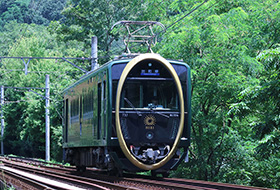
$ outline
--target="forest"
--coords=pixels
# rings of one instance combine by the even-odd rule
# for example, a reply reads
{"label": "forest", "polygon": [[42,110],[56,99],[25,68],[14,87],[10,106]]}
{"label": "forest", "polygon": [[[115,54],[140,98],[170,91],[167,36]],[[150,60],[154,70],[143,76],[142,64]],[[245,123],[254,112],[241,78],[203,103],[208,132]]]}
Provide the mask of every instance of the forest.
{"label": "forest", "polygon": [[[3,138],[4,146],[4,153],[28,157],[45,158],[45,100],[37,94],[44,95],[45,81],[45,74],[50,75],[50,96],[51,160],[62,161],[62,100],[61,91],[84,74],[81,71],[61,59],[32,59],[28,66],[28,74],[24,70],[23,59],[8,59],[4,57],[90,57],[92,36],[98,36],[98,63],[103,64],[123,52],[120,35],[115,31],[110,30],[112,25],[121,20],[158,21],[165,25],[166,30],[155,29],[158,36],[158,43],[152,50],[166,58],[181,60],[189,64],[192,70],[192,125],[191,144],[188,163],[182,163],[177,170],[172,172],[169,176],[263,187],[280,189],[280,57],[280,2],[276,0],[165,0],[63,0],[0,0],[0,71],[0,86],[5,86],[5,99],[1,109],[5,123],[5,129]],[[75,64],[90,71],[90,62],[86,60],[72,60]],[[34,87],[33,92],[27,89],[14,87]]]}

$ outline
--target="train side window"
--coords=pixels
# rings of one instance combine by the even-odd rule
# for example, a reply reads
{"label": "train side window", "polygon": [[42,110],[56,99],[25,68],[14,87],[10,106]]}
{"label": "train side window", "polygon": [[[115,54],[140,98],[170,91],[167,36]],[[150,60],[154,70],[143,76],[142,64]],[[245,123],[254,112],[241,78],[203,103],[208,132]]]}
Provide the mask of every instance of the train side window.
{"label": "train side window", "polygon": [[83,121],[88,120],[92,117],[93,113],[93,90],[90,90],[90,91],[84,94],[83,97]]}
{"label": "train side window", "polygon": [[71,111],[70,120],[71,124],[77,123],[79,120],[79,98],[78,98],[71,100],[71,109],[70,113]]}

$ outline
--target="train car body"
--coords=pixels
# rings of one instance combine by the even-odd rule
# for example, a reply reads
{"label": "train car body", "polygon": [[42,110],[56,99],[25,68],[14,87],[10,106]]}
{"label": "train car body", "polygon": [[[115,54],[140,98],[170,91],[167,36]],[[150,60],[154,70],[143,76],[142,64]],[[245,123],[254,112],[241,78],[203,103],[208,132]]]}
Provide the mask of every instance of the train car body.
{"label": "train car body", "polygon": [[141,54],[133,58],[120,58],[109,62],[103,65],[99,68],[84,76],[74,84],[65,89],[63,93],[64,101],[63,145],[65,161],[70,163],[76,165],[78,169],[83,169],[88,166],[106,169],[112,171],[136,171],[151,170],[165,173],[170,170],[175,169],[178,165],[187,155],[188,148],[190,144],[191,101],[190,68],[186,63],[178,61],[167,60],[156,54],[148,53],[150,54]]}

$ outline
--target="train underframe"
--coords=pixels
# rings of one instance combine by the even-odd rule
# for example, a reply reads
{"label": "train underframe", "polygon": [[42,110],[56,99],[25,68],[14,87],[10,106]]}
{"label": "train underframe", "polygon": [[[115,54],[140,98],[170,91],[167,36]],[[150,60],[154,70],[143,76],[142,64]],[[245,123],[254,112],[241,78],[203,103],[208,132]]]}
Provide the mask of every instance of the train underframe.
{"label": "train underframe", "polygon": [[[69,163],[76,166],[77,171],[82,172],[86,170],[86,167],[94,167],[106,171],[110,175],[122,176],[123,171],[130,172],[139,172],[143,171],[130,162],[125,156],[119,147],[82,147],[84,148],[78,147],[80,148],[64,148],[64,158],[65,162]],[[179,164],[183,159],[187,159],[187,149],[182,150],[178,149],[177,153],[161,168],[155,170],[151,170],[152,177],[158,174],[162,174],[163,177],[167,177],[169,175],[169,171],[176,169]],[[154,153],[149,153],[152,154]]]}

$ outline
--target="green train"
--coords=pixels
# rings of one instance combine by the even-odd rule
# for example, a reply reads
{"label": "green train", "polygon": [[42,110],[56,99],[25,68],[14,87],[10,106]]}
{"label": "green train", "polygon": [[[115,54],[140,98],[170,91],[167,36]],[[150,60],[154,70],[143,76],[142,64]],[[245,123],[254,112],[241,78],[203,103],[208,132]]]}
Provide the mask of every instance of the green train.
{"label": "green train", "polygon": [[166,176],[170,170],[176,169],[180,162],[187,159],[190,142],[191,110],[191,92],[190,67],[185,63],[180,61],[168,60],[157,54],[150,53],[131,56],[121,56],[116,59],[105,64],[83,77],[72,85],[66,88],[63,93],[64,101],[63,143],[64,157],[65,161],[76,166],[78,170],[84,170],[88,167],[94,167],[104,169],[113,174],[122,174],[123,171],[134,172],[151,170],[153,175],[159,173]]}

